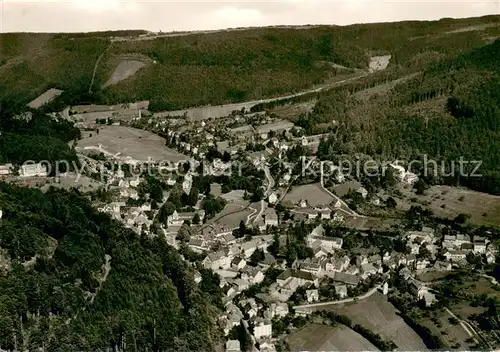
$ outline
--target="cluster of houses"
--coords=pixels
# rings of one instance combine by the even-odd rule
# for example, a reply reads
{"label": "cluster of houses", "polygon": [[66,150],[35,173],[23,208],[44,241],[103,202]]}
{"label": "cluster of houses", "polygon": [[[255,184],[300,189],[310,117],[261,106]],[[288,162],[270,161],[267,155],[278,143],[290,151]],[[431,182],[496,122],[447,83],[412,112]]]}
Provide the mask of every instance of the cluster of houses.
{"label": "cluster of houses", "polygon": [[468,254],[471,253],[475,255],[485,255],[487,262],[491,264],[495,262],[495,249],[492,243],[487,239],[479,236],[474,236],[472,240],[470,235],[463,234],[458,234],[454,235],[445,235],[443,239],[442,246],[444,251],[444,255],[449,261],[456,262],[465,262]]}

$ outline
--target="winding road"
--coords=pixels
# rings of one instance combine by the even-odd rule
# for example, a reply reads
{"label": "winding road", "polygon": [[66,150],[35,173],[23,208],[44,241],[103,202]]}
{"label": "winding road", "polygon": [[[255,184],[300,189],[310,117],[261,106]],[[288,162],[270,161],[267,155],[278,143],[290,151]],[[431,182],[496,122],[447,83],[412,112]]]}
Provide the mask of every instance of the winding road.
{"label": "winding road", "polygon": [[253,107],[260,104],[290,99],[312,93],[317,93],[351,81],[358,80],[371,74],[363,70],[363,73],[354,77],[322,85],[319,87],[309,89],[298,93],[281,96],[273,98],[249,101],[245,102],[228,104],[216,106],[210,106],[194,107],[181,110],[157,112],[153,114],[153,118],[174,117],[185,116],[192,121],[199,121],[211,118],[215,119],[229,116],[234,111],[240,111],[244,108],[247,112]]}

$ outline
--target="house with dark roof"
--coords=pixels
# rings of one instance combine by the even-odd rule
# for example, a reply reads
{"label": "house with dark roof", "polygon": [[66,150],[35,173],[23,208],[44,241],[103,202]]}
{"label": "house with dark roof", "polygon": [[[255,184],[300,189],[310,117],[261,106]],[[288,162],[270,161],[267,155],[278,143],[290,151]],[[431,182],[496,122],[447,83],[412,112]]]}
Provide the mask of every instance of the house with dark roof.
{"label": "house with dark roof", "polygon": [[355,286],[359,284],[360,280],[359,276],[353,275],[348,274],[340,272],[335,272],[333,279],[336,282],[350,286]]}

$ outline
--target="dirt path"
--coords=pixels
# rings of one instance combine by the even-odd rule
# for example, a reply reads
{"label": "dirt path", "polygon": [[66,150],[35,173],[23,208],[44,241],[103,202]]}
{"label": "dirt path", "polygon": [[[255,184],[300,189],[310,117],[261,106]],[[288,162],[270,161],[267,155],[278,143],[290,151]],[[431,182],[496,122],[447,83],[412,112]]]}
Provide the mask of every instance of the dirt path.
{"label": "dirt path", "polygon": [[332,197],[337,201],[339,201],[344,209],[339,209],[341,210],[353,217],[365,218],[365,216],[359,214],[353,210],[349,208],[349,206],[339,197],[334,194],[325,187],[323,177],[321,177],[321,182],[320,182],[322,190]]}
{"label": "dirt path", "polygon": [[463,329],[469,336],[469,337],[474,338],[475,334],[474,333],[470,331],[469,327],[466,326],[463,321],[447,308],[445,306],[445,309],[451,316],[457,320]]}
{"label": "dirt path", "polygon": [[90,302],[93,303],[95,298],[100,291],[104,282],[106,281],[108,276],[111,269],[111,262],[110,264],[111,256],[107,254],[105,256],[105,262],[102,267],[103,271],[103,275],[99,279],[99,286],[96,291],[92,296]]}
{"label": "dirt path", "polygon": [[89,88],[89,94],[93,93],[92,92],[92,89],[97,71],[99,64],[102,58],[107,51],[111,48],[112,44],[111,42],[101,54],[96,61],[94,68],[92,77],[91,82]]}

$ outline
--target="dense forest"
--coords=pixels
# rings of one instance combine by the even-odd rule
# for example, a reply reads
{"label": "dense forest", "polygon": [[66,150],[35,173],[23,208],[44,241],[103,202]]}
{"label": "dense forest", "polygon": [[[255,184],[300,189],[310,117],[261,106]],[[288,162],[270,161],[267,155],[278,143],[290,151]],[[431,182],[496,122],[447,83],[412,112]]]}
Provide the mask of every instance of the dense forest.
{"label": "dense forest", "polygon": [[210,303],[214,298],[213,277],[202,270],[203,280],[199,287],[193,280],[193,271],[173,248],[169,247],[162,238],[141,237],[93,209],[89,200],[75,193],[52,189],[45,194],[38,190],[18,188],[0,182],[0,207],[3,211],[3,218],[0,222],[0,245],[3,251],[3,271],[0,277],[0,349],[35,349],[41,347],[48,351],[104,350],[108,348],[130,351],[187,351],[212,350],[220,343],[216,326],[217,308]]}
{"label": "dense forest", "polygon": [[[195,33],[186,36],[166,37],[143,41],[111,41],[111,37],[141,35],[143,31],[102,32],[79,34],[49,34],[15,33],[0,34],[0,100],[7,99],[25,104],[49,88],[63,89],[66,93],[58,99],[68,103],[125,103],[138,100],[151,100],[150,108],[157,111],[209,104],[219,104],[268,97],[294,92],[335,79],[338,74],[346,75],[356,69],[367,69],[370,56],[392,54],[390,69],[415,71],[423,69],[434,62],[451,58],[460,53],[482,46],[500,33],[500,16],[485,16],[480,18],[460,19],[443,19],[439,21],[411,21],[392,23],[361,24],[346,26],[325,26],[294,28],[259,28],[203,34]],[[143,61],[148,64],[134,76],[114,86],[101,89],[122,58],[130,58]],[[88,94],[95,66],[100,57],[92,92]],[[483,25],[482,30],[455,31],[475,25]],[[339,70],[343,65],[347,70]]]}
{"label": "dense forest", "polygon": [[[194,269],[183,260],[177,251],[167,245],[163,238],[140,236],[93,208],[90,198],[79,194],[76,190],[69,192],[52,188],[45,193],[36,189],[20,188],[0,182],[0,299],[0,349],[10,350],[81,351],[116,350],[127,351],[174,351],[215,350],[220,344],[220,337],[215,325],[221,300],[218,283],[211,273],[201,270],[202,281],[199,285],[194,282]],[[26,113],[19,115],[18,107],[3,103],[0,112],[0,162],[22,163],[27,160],[46,160],[53,162],[60,160],[77,161],[75,153],[67,143],[80,137],[80,132],[71,123],[32,112],[31,118]]]}
{"label": "dense forest", "polygon": [[[6,103],[0,102],[0,163],[10,163],[21,165],[27,161],[32,161],[36,162],[47,161],[52,165],[54,170],[55,162],[65,160],[72,166],[78,166],[78,160],[75,153],[70,146],[71,142],[80,138],[80,131],[69,122],[65,120],[56,120],[40,112],[35,111],[31,112],[26,111],[22,112],[18,108]],[[59,170],[63,172],[67,170]]]}
{"label": "dense forest", "polygon": [[[424,160],[424,155],[438,163],[437,178],[428,178],[428,182],[450,182],[455,185],[459,184],[490,193],[500,194],[500,157],[498,153],[500,146],[500,65],[498,61],[500,54],[500,39],[493,43],[459,55],[455,58],[437,62],[421,73],[388,88],[384,81],[380,81],[381,93],[385,88],[388,93],[380,94],[374,93],[367,98],[360,96],[355,87],[346,86],[321,96],[310,114],[299,117],[297,123],[312,133],[320,124],[334,123],[334,127],[329,128],[336,133],[330,139],[321,143],[319,153],[322,158],[330,159],[337,155],[366,154],[381,160]],[[446,175],[451,173],[454,163],[457,172],[461,156],[465,161],[482,161],[479,172],[483,177],[453,177],[447,180]],[[471,163],[463,170],[471,173],[475,164]],[[435,167],[431,164],[430,175],[434,175]]]}

